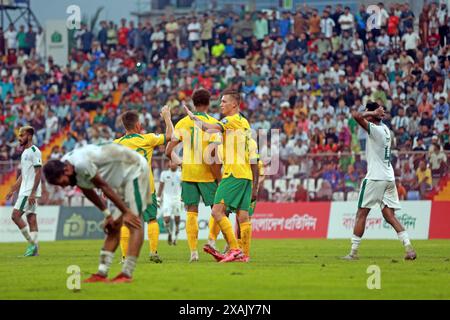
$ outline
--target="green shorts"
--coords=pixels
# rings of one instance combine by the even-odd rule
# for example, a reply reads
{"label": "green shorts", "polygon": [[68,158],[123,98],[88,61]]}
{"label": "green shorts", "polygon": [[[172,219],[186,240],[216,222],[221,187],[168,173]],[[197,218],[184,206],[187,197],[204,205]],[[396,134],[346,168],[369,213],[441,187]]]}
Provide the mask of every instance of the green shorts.
{"label": "green shorts", "polygon": [[182,181],[182,200],[185,205],[199,205],[200,201],[200,196],[202,197],[203,201],[206,206],[212,206],[214,203],[214,198],[217,188],[217,182],[190,182]]}
{"label": "green shorts", "polygon": [[214,204],[222,203],[226,205],[228,209],[229,209],[235,212],[239,210],[249,211],[251,202],[252,188],[252,181],[247,179],[239,179],[232,176],[223,179],[218,186],[214,201]]}
{"label": "green shorts", "polygon": [[146,208],[143,215],[144,219],[144,221],[148,223],[148,222],[156,219],[157,215],[157,197],[155,191],[152,195],[152,204]]}

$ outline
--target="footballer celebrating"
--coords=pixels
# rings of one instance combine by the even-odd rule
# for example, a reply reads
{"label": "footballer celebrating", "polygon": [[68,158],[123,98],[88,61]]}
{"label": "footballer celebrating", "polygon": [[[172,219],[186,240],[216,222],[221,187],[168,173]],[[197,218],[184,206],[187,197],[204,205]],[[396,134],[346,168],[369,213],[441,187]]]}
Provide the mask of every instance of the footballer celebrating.
{"label": "footballer celebrating", "polygon": [[343,258],[349,260],[354,260],[358,259],[358,251],[361,240],[365,230],[366,220],[371,209],[378,206],[380,207],[384,218],[395,230],[406,251],[405,260],[415,260],[416,254],[411,244],[408,234],[395,215],[395,210],[401,209],[396,186],[394,171],[390,162],[391,146],[391,135],[388,127],[382,122],[385,112],[383,107],[374,102],[369,102],[366,106],[367,111],[362,114],[354,110],[352,115],[357,122],[368,134],[366,154],[368,171],[366,176],[362,183],[361,189],[359,195],[358,208],[353,234],[351,241],[351,252]]}
{"label": "footballer celebrating", "polygon": [[198,123],[202,130],[220,130],[223,134],[223,176],[216,192],[212,214],[220,229],[230,249],[227,254],[223,256],[218,252],[207,245],[203,247],[205,251],[221,262],[228,262],[237,261],[248,262],[249,258],[240,249],[231,223],[226,215],[227,209],[237,213],[243,250],[248,253],[250,244],[252,228],[249,213],[251,202],[257,198],[259,177],[257,164],[251,164],[249,147],[251,136],[250,126],[247,120],[240,114],[239,110],[241,99],[239,92],[232,90],[226,90],[223,94],[221,100],[221,111],[225,117],[218,123],[212,124],[205,121],[193,113],[185,106],[186,111],[190,118]]}
{"label": "footballer celebrating", "polygon": [[[191,253],[190,262],[199,261],[198,248],[198,208],[201,197],[206,206],[212,206],[214,202],[214,198],[217,188],[217,183],[221,177],[221,164],[214,164],[210,157],[214,157],[218,140],[217,135],[220,131],[212,132],[203,132],[201,128],[188,115],[176,123],[173,140],[167,145],[166,154],[172,160],[172,153],[177,145],[182,143],[183,153],[181,181],[182,179],[182,199],[187,208],[187,213],[186,230],[189,248]],[[210,102],[210,92],[202,88],[197,90],[192,94],[192,99],[196,110],[194,115],[205,123],[214,124],[218,127],[218,120],[207,114]]]}
{"label": "footballer celebrating", "polygon": [[[6,197],[7,200],[11,198],[13,194],[19,191],[18,197],[12,213],[12,219],[28,242],[28,246],[24,256],[38,256],[38,228],[36,216],[37,200],[41,195],[41,186],[42,164],[41,152],[32,142],[34,134],[34,127],[26,126],[20,129],[18,138],[20,146],[24,149],[21,155],[21,174]],[[26,224],[22,218],[22,214],[26,214],[29,230]]]}
{"label": "footballer celebrating", "polygon": [[[150,261],[157,263],[163,262],[157,252],[158,247],[160,230],[157,221],[157,203],[153,173],[151,168],[153,151],[155,147],[165,144],[172,137],[173,129],[169,107],[165,106],[161,110],[161,115],[165,122],[166,127],[166,131],[165,135],[151,133],[143,134],[142,126],[140,122],[138,113],[135,111],[126,111],[121,116],[121,120],[126,132],[124,136],[114,141],[115,143],[123,145],[141,154],[147,161],[149,168],[149,173],[150,189],[152,196],[152,204],[144,211],[144,221],[148,223],[148,235],[150,251],[149,257]],[[120,243],[122,254],[123,261],[126,255],[130,234],[127,226],[122,226],[121,233],[121,239]]]}
{"label": "footballer celebrating", "polygon": [[[118,144],[110,143],[102,145],[88,145],[75,150],[64,156],[61,160],[52,160],[44,165],[44,173],[48,183],[61,186],[78,186],[87,198],[104,213],[105,217],[104,227],[106,236],[103,247],[100,253],[100,261],[98,272],[84,282],[108,282],[107,276],[113,260],[114,253],[119,245],[120,239],[120,230],[123,223],[130,231],[130,236],[128,250],[122,268],[122,272],[111,281],[116,283],[131,282],[132,277],[143,241],[144,236],[143,231],[142,215],[152,202],[149,179],[150,175],[148,164],[145,158],[136,152]],[[119,211],[119,217],[113,217],[105,202],[94,189],[101,191],[105,197],[111,201]]]}

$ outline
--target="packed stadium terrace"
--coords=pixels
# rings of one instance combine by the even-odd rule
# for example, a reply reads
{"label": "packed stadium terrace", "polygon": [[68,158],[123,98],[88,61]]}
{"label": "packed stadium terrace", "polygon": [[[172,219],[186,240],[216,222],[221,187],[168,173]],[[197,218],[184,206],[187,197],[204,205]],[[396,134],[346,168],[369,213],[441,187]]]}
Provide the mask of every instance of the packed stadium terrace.
{"label": "packed stadium terrace", "polygon": [[[51,158],[59,158],[63,154],[86,144],[108,141],[123,134],[117,115],[130,108],[139,110],[146,131],[160,133],[165,132],[158,112],[163,105],[170,105],[174,124],[184,115],[181,102],[189,100],[194,89],[203,87],[211,91],[215,100],[210,110],[212,116],[220,118],[218,102],[221,91],[229,87],[239,89],[243,96],[242,113],[249,119],[253,129],[280,129],[281,135],[280,146],[272,145],[272,153],[280,155],[281,162],[277,173],[266,177],[259,199],[273,201],[355,200],[367,166],[364,153],[367,135],[351,117],[351,110],[363,110],[367,100],[376,101],[387,109],[386,125],[391,129],[394,143],[391,159],[398,179],[397,184],[401,199],[422,199],[428,196],[434,185],[446,177],[448,165],[449,133],[450,48],[448,34],[448,8],[434,3],[424,6],[420,16],[416,17],[405,2],[387,6],[379,3],[381,28],[366,31],[367,14],[364,5],[355,13],[339,5],[326,7],[323,12],[303,5],[297,12],[262,12],[198,13],[185,17],[163,16],[161,22],[102,21],[91,31],[84,25],[73,34],[73,43],[66,66],[55,65],[51,57],[44,59],[43,30],[10,27],[0,32],[1,71],[0,168],[3,178],[15,170],[20,154],[16,137],[19,127],[29,123],[37,130],[36,143]],[[156,180],[165,163],[162,149],[156,151],[154,163]],[[47,202],[56,203],[65,199],[64,192],[53,192]]]}

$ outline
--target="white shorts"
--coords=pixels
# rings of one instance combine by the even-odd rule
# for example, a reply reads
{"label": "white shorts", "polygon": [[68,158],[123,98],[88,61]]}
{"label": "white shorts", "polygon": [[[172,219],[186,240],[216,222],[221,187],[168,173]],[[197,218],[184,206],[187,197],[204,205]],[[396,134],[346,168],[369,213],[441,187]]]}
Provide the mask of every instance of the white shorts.
{"label": "white shorts", "polygon": [[162,204],[161,210],[163,217],[178,216],[180,216],[184,208],[184,205],[181,200],[175,200],[169,199],[171,200],[164,200]]}
{"label": "white shorts", "polygon": [[360,193],[359,195],[358,208],[367,208],[371,209],[378,206],[382,209],[386,206],[392,209],[397,210],[401,209],[397,191],[395,181],[372,180],[364,179],[362,183]]}
{"label": "white shorts", "polygon": [[37,205],[38,198],[36,196],[36,201],[34,205],[30,205],[28,201],[29,196],[19,196],[14,207],[14,209],[26,214],[26,215],[34,213],[35,214],[36,213]]}
{"label": "white shorts", "polygon": [[132,180],[126,182],[123,198],[128,207],[135,213],[139,215],[139,216],[143,216],[144,212],[148,206],[152,205],[152,199],[150,190],[149,175],[149,171],[148,166],[149,165],[145,164],[145,168],[142,168],[142,172],[139,176]]}

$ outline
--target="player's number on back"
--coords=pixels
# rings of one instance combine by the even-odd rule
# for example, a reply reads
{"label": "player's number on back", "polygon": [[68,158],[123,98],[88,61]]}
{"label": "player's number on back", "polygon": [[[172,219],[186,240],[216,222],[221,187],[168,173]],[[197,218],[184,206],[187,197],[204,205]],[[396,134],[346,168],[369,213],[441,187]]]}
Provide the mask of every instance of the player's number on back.
{"label": "player's number on back", "polygon": [[191,146],[192,146],[195,151],[198,147],[199,131],[200,129],[196,127],[192,127],[190,128],[191,132]]}

